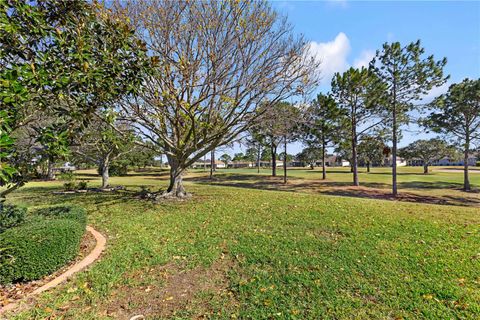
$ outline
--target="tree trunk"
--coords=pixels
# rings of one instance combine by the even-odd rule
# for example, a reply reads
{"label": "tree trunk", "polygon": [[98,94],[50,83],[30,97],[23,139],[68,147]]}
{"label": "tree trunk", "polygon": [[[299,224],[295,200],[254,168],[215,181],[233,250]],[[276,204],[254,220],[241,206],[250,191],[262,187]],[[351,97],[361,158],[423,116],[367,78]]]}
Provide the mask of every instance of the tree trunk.
{"label": "tree trunk", "polygon": [[273,142],[271,145],[272,168],[272,176],[275,177],[276,177],[276,146]]}
{"label": "tree trunk", "polygon": [[358,171],[357,143],[356,124],[354,120],[352,127],[352,159],[353,179],[353,185],[355,186],[359,186]]}
{"label": "tree trunk", "polygon": [[429,170],[428,163],[424,162],[423,167],[423,172],[424,174],[428,174],[429,172]]}
{"label": "tree trunk", "polygon": [[210,179],[214,178],[213,177],[213,173],[215,170],[215,152],[213,149],[211,152],[211,161],[210,165],[211,163],[210,174]]}
{"label": "tree trunk", "polygon": [[370,173],[370,161],[367,161],[366,166],[367,164],[367,173]]}
{"label": "tree trunk", "polygon": [[100,188],[104,189],[108,187],[109,185],[109,161],[107,160],[102,163],[102,170],[101,174],[102,178],[102,187]]}
{"label": "tree trunk", "polygon": [[287,139],[285,135],[284,137],[284,157],[283,161],[284,171],[284,177],[283,182],[286,183],[287,183]]}
{"label": "tree trunk", "polygon": [[260,145],[257,150],[257,173],[260,173],[260,162],[261,154],[261,150]]}
{"label": "tree trunk", "polygon": [[165,192],[156,198],[183,198],[189,195],[185,190],[183,183],[183,175],[185,168],[182,167],[178,161],[170,156],[168,156],[168,160],[170,167],[170,182],[166,192]]}
{"label": "tree trunk", "polygon": [[48,161],[47,178],[47,180],[55,180],[54,163],[54,162],[53,158],[49,158]]}
{"label": "tree trunk", "polygon": [[326,166],[325,161],[326,157],[325,146],[325,142],[322,142],[322,180],[325,180],[326,178]]}
{"label": "tree trunk", "polygon": [[392,194],[395,198],[398,194],[397,183],[397,126],[397,121],[396,98],[396,83],[394,83],[393,90],[393,100],[392,121],[392,126],[393,124],[392,132]]}
{"label": "tree trunk", "polygon": [[464,156],[464,185],[463,190],[466,191],[470,191],[471,189],[469,179],[469,167],[468,162],[470,143],[470,139],[469,132],[467,132],[466,141],[465,139]]}
{"label": "tree trunk", "polygon": [[204,155],[204,172],[206,172],[207,165],[206,164],[206,155]]}

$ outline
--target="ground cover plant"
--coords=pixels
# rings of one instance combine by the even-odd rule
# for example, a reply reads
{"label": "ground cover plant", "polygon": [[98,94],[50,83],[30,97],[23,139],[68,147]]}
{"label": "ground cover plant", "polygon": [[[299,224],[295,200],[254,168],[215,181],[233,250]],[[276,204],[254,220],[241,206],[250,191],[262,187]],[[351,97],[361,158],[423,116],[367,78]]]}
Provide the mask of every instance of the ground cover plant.
{"label": "ground cover plant", "polygon": [[8,284],[16,282],[22,282],[39,279],[55,271],[76,257],[79,251],[81,239],[85,231],[86,223],[86,215],[84,209],[80,207],[62,205],[37,209],[27,215],[26,219],[0,233],[0,284]]}
{"label": "ground cover plant", "polygon": [[[223,174],[232,178],[237,187],[226,185],[226,180],[218,170],[213,184],[205,184],[207,172],[190,172],[184,181],[195,197],[187,201],[168,201],[157,204],[147,201],[133,201],[142,185],[154,190],[168,187],[168,171],[158,171],[153,174],[132,172],[128,177],[111,178],[112,185],[124,184],[128,190],[115,193],[94,193],[55,195],[51,192],[61,188],[61,182],[33,182],[12,194],[11,201],[32,206],[63,203],[81,204],[87,208],[89,223],[108,237],[108,247],[101,260],[69,282],[41,296],[34,306],[13,315],[12,319],[74,318],[79,319],[126,319],[142,313],[147,319],[187,319],[203,317],[219,319],[243,318],[262,319],[369,319],[475,319],[480,313],[480,257],[478,249],[480,217],[479,208],[460,203],[454,206],[332,196],[309,190],[258,190],[258,181],[267,179],[267,170],[256,179],[253,171],[241,170]],[[462,186],[462,173],[437,171],[425,176],[420,168],[399,168],[399,183],[410,183],[406,191],[413,190],[421,194],[425,184],[438,188],[427,192],[444,196],[453,192],[441,186]],[[372,174],[360,173],[363,183],[380,184],[389,189],[390,173],[373,167]],[[287,185],[303,179],[314,185],[321,176],[321,171],[291,170],[294,177]],[[331,170],[328,179],[350,182],[351,176],[348,170]],[[88,179],[91,186],[100,185],[100,179],[87,172],[78,179]],[[472,187],[478,189],[480,176],[472,174]],[[275,187],[275,179],[267,182]]]}

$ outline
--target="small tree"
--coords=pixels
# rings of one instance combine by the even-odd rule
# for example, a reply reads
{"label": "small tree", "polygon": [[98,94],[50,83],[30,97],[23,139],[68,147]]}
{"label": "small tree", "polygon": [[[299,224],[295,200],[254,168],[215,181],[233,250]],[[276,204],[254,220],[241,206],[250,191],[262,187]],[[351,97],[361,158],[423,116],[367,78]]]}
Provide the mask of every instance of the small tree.
{"label": "small tree", "polygon": [[323,151],[320,147],[314,146],[308,146],[301,151],[301,152],[296,155],[295,154],[295,159],[298,161],[302,162],[307,165],[313,170],[315,166],[317,160],[323,156]]}
{"label": "small tree", "polygon": [[226,167],[228,168],[228,165],[232,159],[232,158],[228,153],[227,155],[226,153],[222,155],[219,159],[223,162],[224,162]]}
{"label": "small tree", "polygon": [[[322,179],[326,179],[326,167],[325,163],[326,159],[326,150],[337,138],[341,129],[341,125],[344,121],[346,115],[344,110],[340,109],[332,96],[330,95],[319,94],[312,102],[305,112],[305,122],[302,127],[302,132],[303,140],[309,147],[305,149],[307,158],[315,154],[312,149],[317,146],[321,153],[319,158],[322,158]],[[312,160],[319,160],[318,159],[310,159]]]}
{"label": "small tree", "polygon": [[414,103],[422,98],[433,88],[444,84],[448,77],[444,77],[443,72],[443,68],[447,62],[445,58],[436,62],[433,55],[424,58],[425,49],[421,47],[420,40],[403,47],[397,42],[384,44],[382,50],[378,50],[375,57],[370,64],[370,68],[385,85],[386,94],[384,102],[382,104],[386,118],[386,124],[389,128],[392,136],[392,193],[395,197],[398,193],[397,184],[397,147],[400,125],[409,123],[409,111],[419,107]]}
{"label": "small tree", "polygon": [[434,130],[435,132],[442,133],[454,138],[456,143],[462,146],[464,157],[464,190],[467,191],[471,190],[469,179],[469,166],[468,162],[470,150],[474,144],[480,141],[480,79],[475,80],[465,79],[460,83],[451,85],[447,93],[440,96],[433,100],[430,106],[435,111],[423,122],[426,126]]}
{"label": "small tree", "polygon": [[241,153],[235,153],[233,159],[231,160],[236,161],[243,161],[245,156],[244,154],[240,152]]}
{"label": "small tree", "polygon": [[344,130],[348,133],[348,137],[351,150],[351,164],[353,171],[353,186],[359,186],[358,171],[358,141],[359,137],[381,123],[379,119],[379,106],[383,92],[384,86],[374,74],[365,68],[359,69],[351,68],[341,75],[337,73],[332,81],[332,93],[340,108],[347,116],[348,121],[345,122]]}
{"label": "small tree", "polygon": [[118,121],[114,123],[114,127],[101,119],[97,119],[96,121],[92,122],[83,134],[75,147],[73,147],[73,152],[88,162],[96,164],[102,179],[101,189],[106,189],[109,185],[109,169],[113,162],[118,160],[129,153],[135,152],[135,138],[130,127],[126,124]]}
{"label": "small tree", "polygon": [[428,169],[431,164],[443,158],[447,157],[451,158],[455,157],[456,152],[455,148],[447,144],[444,140],[438,138],[434,138],[429,140],[418,140],[414,142],[403,148],[399,149],[399,155],[404,158],[409,160],[413,160],[417,159],[421,161],[424,169],[424,174],[428,174],[429,170]]}
{"label": "small tree", "polygon": [[365,164],[367,168],[367,171],[369,174],[371,165],[376,163],[380,165],[384,157],[384,150],[386,146],[385,141],[379,136],[365,135],[360,138],[359,146],[358,144],[358,150],[359,160]]}
{"label": "small tree", "polygon": [[[281,102],[272,106],[268,105],[261,108],[262,115],[258,117],[254,127],[255,135],[259,136],[261,141],[265,141],[270,146],[272,159],[272,176],[276,176],[277,147],[283,143],[283,152],[287,154],[287,144],[297,138],[297,134],[299,130],[301,121],[301,114],[299,109],[295,106],[286,102]],[[286,159],[283,159],[284,165],[284,181],[286,184],[287,174]]]}
{"label": "small tree", "polygon": [[246,145],[248,148],[246,151],[245,159],[249,161],[255,161],[257,168],[257,173],[260,173],[260,164],[262,153],[265,149],[266,146],[265,137],[260,134],[256,131],[254,126],[249,131],[248,135],[246,138]]}

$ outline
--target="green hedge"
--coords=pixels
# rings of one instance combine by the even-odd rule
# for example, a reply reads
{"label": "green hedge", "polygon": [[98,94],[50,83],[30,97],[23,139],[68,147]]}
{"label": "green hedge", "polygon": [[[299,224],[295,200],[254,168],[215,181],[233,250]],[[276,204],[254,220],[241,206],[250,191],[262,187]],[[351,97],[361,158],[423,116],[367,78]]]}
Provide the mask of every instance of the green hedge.
{"label": "green hedge", "polygon": [[83,208],[63,205],[38,209],[34,211],[23,224],[9,229],[0,234],[0,284],[34,280],[39,279],[55,271],[76,257],[79,251],[81,239],[85,231],[86,225],[86,215]]}

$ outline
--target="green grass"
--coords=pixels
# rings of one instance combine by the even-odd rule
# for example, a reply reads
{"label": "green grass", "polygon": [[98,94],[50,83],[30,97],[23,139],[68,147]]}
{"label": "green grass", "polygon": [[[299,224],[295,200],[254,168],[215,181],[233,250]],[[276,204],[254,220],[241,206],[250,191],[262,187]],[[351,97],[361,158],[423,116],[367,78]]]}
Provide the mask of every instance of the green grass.
{"label": "green grass", "polygon": [[[186,186],[194,195],[192,200],[181,202],[170,201],[156,205],[135,199],[132,193],[96,193],[69,195],[53,195],[52,191],[60,187],[61,183],[33,182],[12,195],[11,201],[31,206],[64,203],[72,203],[84,205],[89,214],[89,223],[108,236],[108,246],[101,260],[87,271],[81,273],[72,281],[41,296],[36,305],[12,317],[16,319],[42,319],[52,315],[58,318],[91,319],[120,319],[142,313],[150,319],[163,318],[188,319],[204,315],[208,318],[299,319],[475,319],[480,317],[480,209],[475,207],[437,205],[331,196],[300,189],[277,191],[255,189],[265,177],[255,178],[252,171],[242,170],[219,175],[213,185],[198,177],[203,173],[193,173]],[[163,304],[172,303],[162,290],[170,285],[171,277],[164,277],[161,271],[164,265],[180,279],[192,273],[208,270],[220,261],[228,261],[222,275],[211,278],[224,284],[204,287],[167,313],[160,310]],[[137,190],[141,184],[155,188],[166,187],[165,176],[134,175],[111,180],[115,184],[125,184],[129,190]],[[439,173],[430,175],[400,175],[401,182],[420,181],[461,184],[461,173]],[[298,181],[317,182],[319,173],[300,170],[292,172]],[[361,180],[388,185],[388,175],[362,174]],[[348,181],[350,175],[340,172],[329,175],[330,182],[336,177]],[[445,196],[451,191],[440,186],[433,191]],[[229,177],[241,187],[226,186]],[[411,192],[427,193],[431,191],[417,187]],[[472,179],[478,188],[479,181],[472,173]],[[182,298],[173,294],[173,300]]]}

